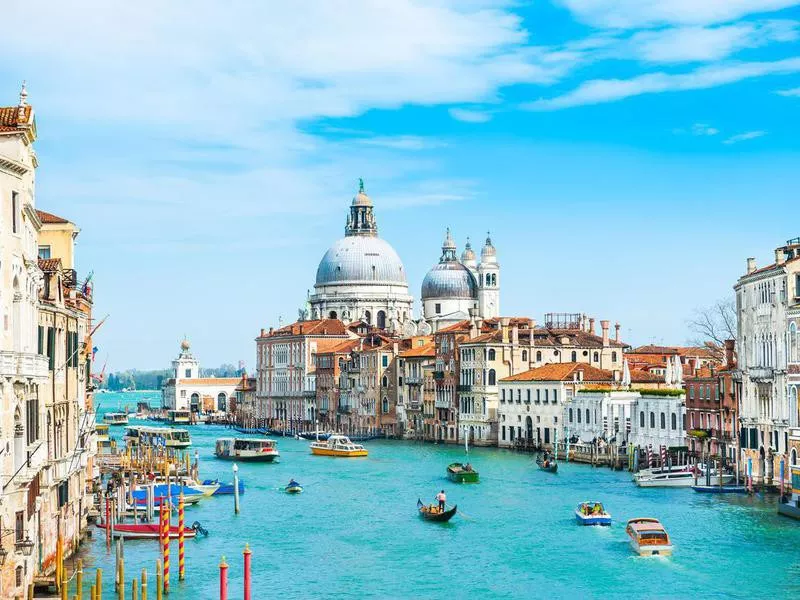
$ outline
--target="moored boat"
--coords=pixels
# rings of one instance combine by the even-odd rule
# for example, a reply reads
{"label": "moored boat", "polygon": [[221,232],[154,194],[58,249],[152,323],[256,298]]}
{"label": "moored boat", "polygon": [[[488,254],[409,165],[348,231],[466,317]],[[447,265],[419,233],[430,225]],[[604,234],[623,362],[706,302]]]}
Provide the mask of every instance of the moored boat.
{"label": "moored boat", "polygon": [[163,500],[169,499],[173,505],[177,506],[182,491],[185,505],[197,503],[206,496],[204,493],[185,485],[171,484],[168,486],[164,483],[156,483],[149,486],[139,486],[130,493],[136,506],[146,506],[147,502],[147,488],[152,485],[154,506],[158,507]]}
{"label": "moored boat", "polygon": [[655,555],[668,556],[672,554],[673,548],[670,538],[663,526],[656,518],[635,518],[628,521],[626,528],[626,532],[630,538],[630,544],[633,550],[641,556],[651,556]]}
{"label": "moored boat", "polygon": [[[210,485],[215,484],[219,485],[218,489],[211,495],[230,495],[234,494],[234,487],[232,483],[221,482],[218,480],[209,480],[203,480],[203,485]],[[245,493],[245,489],[244,480],[240,479],[239,482],[239,493],[240,495]]]}
{"label": "moored boat", "polygon": [[279,458],[280,454],[276,447],[276,442],[272,439],[251,437],[247,438],[242,437],[240,438],[220,438],[216,440],[215,452],[215,456],[220,459],[227,460],[234,460],[246,462],[273,462]]}
{"label": "moored boat", "polygon": [[537,458],[536,463],[540,469],[552,473],[556,473],[558,468],[558,464],[555,460],[551,458],[543,460],[542,458]]}
{"label": "moored boat", "polygon": [[168,422],[175,424],[191,424],[191,415],[190,411],[186,410],[169,410],[167,413],[167,418]]}
{"label": "moored boat", "polygon": [[450,480],[457,483],[477,483],[479,480],[479,473],[468,463],[464,464],[460,463],[452,463],[447,468],[447,475]]}
{"label": "moored boat", "polygon": [[791,488],[788,492],[787,497],[779,501],[777,510],[779,514],[796,519],[800,519],[800,465],[790,465],[791,483]]}
{"label": "moored boat", "polygon": [[713,470],[708,475],[701,469],[695,470],[691,467],[685,467],[679,470],[644,471],[635,474],[633,479],[636,485],[640,487],[691,487],[695,485],[696,480],[698,484],[703,483],[708,486],[715,486],[724,485],[731,482],[734,478],[733,474],[724,473],[720,475],[717,470]]}
{"label": "moored boat", "polygon": [[589,526],[597,525],[604,526],[611,525],[611,515],[605,509],[601,502],[586,501],[579,504],[575,511],[576,520],[580,525]]}
{"label": "moored boat", "polygon": [[336,434],[331,436],[326,440],[315,441],[311,443],[310,447],[312,454],[316,455],[338,457],[364,457],[368,455],[368,452],[362,445],[353,443],[347,436]]}
{"label": "moored boat", "polygon": [[[112,529],[112,533],[113,537],[119,537],[127,539],[160,539],[161,531],[158,522],[153,524],[115,524]],[[184,527],[184,538],[195,538],[198,532],[198,529],[191,527]],[[180,529],[176,526],[171,526],[169,534],[171,540],[179,538]],[[97,526],[102,529],[107,529],[105,524],[99,523]]]}
{"label": "moored boat", "polygon": [[743,494],[747,493],[747,487],[744,485],[736,485],[727,484],[723,485],[693,485],[692,488],[695,492],[711,494],[726,494],[730,493]]}
{"label": "moored boat", "polygon": [[419,498],[417,506],[420,516],[425,520],[437,522],[445,522],[450,520],[457,512],[457,504],[448,510],[446,506],[444,511],[440,511],[438,507],[434,504],[424,505]]}
{"label": "moored boat", "polygon": [[127,445],[132,446],[136,445],[174,448],[179,449],[188,448],[191,444],[191,439],[188,430],[177,428],[145,426],[129,426],[123,438]]}
{"label": "moored boat", "polygon": [[103,417],[103,422],[113,426],[123,426],[128,424],[128,414],[123,412],[108,412]]}

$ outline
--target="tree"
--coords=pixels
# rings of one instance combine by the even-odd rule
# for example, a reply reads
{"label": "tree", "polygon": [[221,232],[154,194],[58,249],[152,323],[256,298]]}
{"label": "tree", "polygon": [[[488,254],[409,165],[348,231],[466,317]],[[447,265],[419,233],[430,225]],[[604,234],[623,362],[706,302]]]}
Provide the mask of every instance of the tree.
{"label": "tree", "polygon": [[731,297],[717,301],[712,306],[695,310],[693,317],[687,321],[689,329],[697,336],[687,342],[693,346],[706,347],[721,361],[724,357],[724,342],[729,339],[736,340],[737,334],[737,319],[735,299]]}

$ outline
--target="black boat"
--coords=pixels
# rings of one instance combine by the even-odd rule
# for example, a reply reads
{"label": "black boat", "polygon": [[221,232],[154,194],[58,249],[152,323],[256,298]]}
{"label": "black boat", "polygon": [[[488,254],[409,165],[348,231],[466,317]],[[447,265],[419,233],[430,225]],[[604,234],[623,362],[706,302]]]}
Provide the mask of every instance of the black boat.
{"label": "black boat", "polygon": [[547,464],[541,458],[537,458],[536,463],[540,469],[552,473],[557,473],[558,465],[556,461],[552,459],[548,459]]}
{"label": "black boat", "polygon": [[438,522],[447,522],[457,513],[457,505],[455,505],[450,509],[443,512],[438,512],[438,506],[434,505],[426,505],[422,503],[419,498],[417,504],[420,515],[426,520]]}

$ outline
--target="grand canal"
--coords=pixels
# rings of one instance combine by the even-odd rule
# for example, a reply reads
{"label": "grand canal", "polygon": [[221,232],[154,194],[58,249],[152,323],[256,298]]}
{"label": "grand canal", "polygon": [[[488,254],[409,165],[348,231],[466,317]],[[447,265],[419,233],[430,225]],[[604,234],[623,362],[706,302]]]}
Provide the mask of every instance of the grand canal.
{"label": "grand canal", "polygon": [[[494,449],[472,449],[471,460],[481,474],[480,485],[452,485],[444,475],[447,463],[463,458],[463,448],[393,441],[369,442],[367,459],[334,459],[311,456],[306,441],[279,438],[280,464],[240,464],[240,474],[247,484],[240,515],[234,515],[232,496],[213,497],[187,509],[187,522],[200,521],[210,532],[210,537],[186,541],[187,580],[178,584],[175,560],[170,599],[217,600],[219,559],[224,554],[230,566],[231,598],[241,598],[242,552],[246,541],[252,549],[254,599],[318,597],[456,598],[477,597],[625,598],[640,597],[678,598],[699,595],[709,598],[800,598],[800,524],[777,516],[774,502],[757,497],[710,498],[687,489],[640,489],[633,486],[627,473],[562,462],[557,476],[538,471],[530,456]],[[659,517],[672,537],[676,552],[669,558],[637,558],[630,552],[623,522],[634,516]],[[213,459],[214,439],[227,434],[221,426],[191,426],[193,449],[199,450],[201,477],[231,479],[231,464]],[[430,501],[442,487],[461,514],[448,524],[431,524],[418,519],[415,506],[418,498]],[[158,551],[155,541],[127,541],[124,548],[128,580],[146,567],[152,582]],[[108,552],[99,531],[83,550],[86,568],[104,567],[104,598],[112,598],[113,552]],[[615,519],[611,528],[581,528],[574,523],[574,505],[583,500],[602,500]],[[280,490],[293,476],[306,487],[300,496],[287,495]],[[117,395],[97,396],[106,410],[116,409]],[[121,428],[111,433],[121,438]]]}

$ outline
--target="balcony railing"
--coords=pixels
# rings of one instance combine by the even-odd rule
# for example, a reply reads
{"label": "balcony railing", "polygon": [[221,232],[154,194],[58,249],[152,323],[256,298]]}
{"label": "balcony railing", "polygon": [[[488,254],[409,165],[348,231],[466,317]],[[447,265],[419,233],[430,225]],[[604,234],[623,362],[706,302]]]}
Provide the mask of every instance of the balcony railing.
{"label": "balcony railing", "polygon": [[406,376],[405,379],[405,383],[411,385],[419,385],[423,383],[424,379],[422,376],[410,375],[412,376]]}
{"label": "balcony railing", "polygon": [[451,408],[451,404],[450,400],[442,399],[438,399],[434,401],[435,408],[442,408],[447,409]]}

